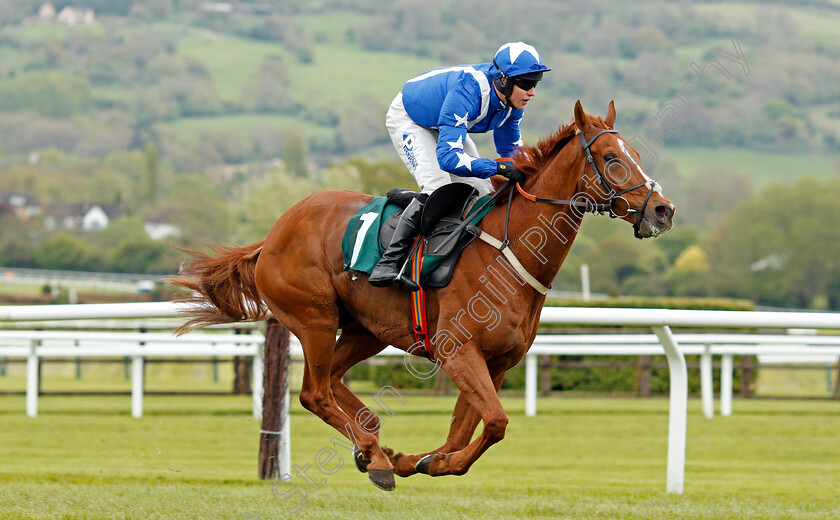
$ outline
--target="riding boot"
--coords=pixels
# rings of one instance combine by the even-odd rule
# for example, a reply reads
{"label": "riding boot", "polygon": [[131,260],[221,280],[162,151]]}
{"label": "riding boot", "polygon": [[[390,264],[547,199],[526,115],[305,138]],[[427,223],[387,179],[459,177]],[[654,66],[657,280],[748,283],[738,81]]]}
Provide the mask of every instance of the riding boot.
{"label": "riding boot", "polygon": [[398,283],[405,289],[411,291],[419,290],[419,286],[403,273],[408,261],[406,257],[414,242],[415,237],[418,231],[423,205],[419,200],[413,199],[405,209],[400,217],[389,245],[379,261],[370,274],[368,281],[374,286],[382,287]]}

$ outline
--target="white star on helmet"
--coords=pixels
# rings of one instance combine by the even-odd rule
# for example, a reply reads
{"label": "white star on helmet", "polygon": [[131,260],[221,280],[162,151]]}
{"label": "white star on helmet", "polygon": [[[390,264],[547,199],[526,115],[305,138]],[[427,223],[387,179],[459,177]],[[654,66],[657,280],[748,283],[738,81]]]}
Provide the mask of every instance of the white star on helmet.
{"label": "white star on helmet", "polygon": [[536,60],[541,61],[538,53],[534,47],[528,44],[521,42],[513,42],[504,45],[501,50],[508,48],[509,50],[511,63],[514,63],[522,52],[527,52],[533,56]]}

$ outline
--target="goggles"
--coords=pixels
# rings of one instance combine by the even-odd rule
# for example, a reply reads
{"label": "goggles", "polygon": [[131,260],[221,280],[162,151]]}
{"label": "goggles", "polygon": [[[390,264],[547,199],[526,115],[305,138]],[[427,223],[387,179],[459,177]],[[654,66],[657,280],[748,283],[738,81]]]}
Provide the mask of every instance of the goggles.
{"label": "goggles", "polygon": [[528,91],[537,86],[539,80],[519,78],[511,78],[514,85],[515,85],[524,91]]}

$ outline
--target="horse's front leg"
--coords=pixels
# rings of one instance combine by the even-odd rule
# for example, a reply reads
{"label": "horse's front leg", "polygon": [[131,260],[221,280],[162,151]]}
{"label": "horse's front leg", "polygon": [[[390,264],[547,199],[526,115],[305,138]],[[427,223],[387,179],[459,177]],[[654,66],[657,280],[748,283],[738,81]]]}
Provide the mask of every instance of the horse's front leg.
{"label": "horse's front leg", "polygon": [[[478,425],[482,418],[478,412],[469,402],[464,393],[460,393],[453,411],[452,420],[449,433],[445,443],[435,450],[419,454],[410,454],[398,453],[390,457],[396,474],[403,477],[409,476],[417,473],[416,464],[427,455],[452,453],[463,449],[468,446]],[[504,379],[504,372],[492,380],[497,393]]]}
{"label": "horse's front leg", "polygon": [[[475,440],[459,451],[426,455],[417,462],[416,471],[434,476],[465,474],[473,463],[492,445],[503,439],[508,421],[497,394],[497,384],[501,385],[501,377],[497,375],[496,380],[492,379],[485,360],[475,345],[465,345],[450,359],[445,362],[442,366],[454,383],[461,391],[468,404],[477,412],[483,423],[483,430]],[[460,435],[464,435],[465,430],[459,430]],[[461,428],[466,428],[469,424],[464,424]]]}

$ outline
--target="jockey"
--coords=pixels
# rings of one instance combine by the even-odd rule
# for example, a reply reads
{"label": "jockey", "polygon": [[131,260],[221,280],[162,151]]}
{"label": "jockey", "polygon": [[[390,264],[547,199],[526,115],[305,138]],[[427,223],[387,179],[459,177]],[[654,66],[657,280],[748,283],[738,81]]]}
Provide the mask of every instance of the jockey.
{"label": "jockey", "polygon": [[417,290],[418,286],[402,275],[401,261],[412,244],[418,228],[423,202],[435,189],[452,182],[464,182],[476,188],[481,196],[491,193],[492,187],[488,177],[499,174],[517,182],[524,178],[522,173],[510,164],[480,157],[476,146],[467,134],[493,131],[496,150],[501,157],[512,157],[516,149],[521,146],[520,124],[525,106],[535,94],[535,87],[545,71],[552,70],[543,64],[539,54],[533,46],[520,42],[512,42],[501,46],[490,63],[439,68],[428,71],[406,82],[392,103],[386,115],[386,126],[399,156],[417,181],[423,195],[404,210],[389,246],[370,275],[369,282],[376,286],[386,286],[399,281],[407,290]]}

